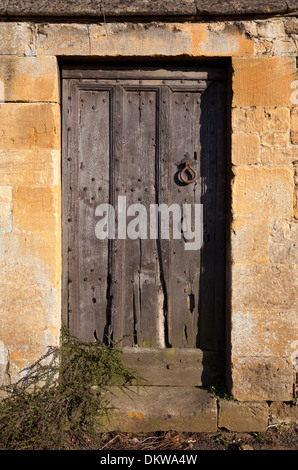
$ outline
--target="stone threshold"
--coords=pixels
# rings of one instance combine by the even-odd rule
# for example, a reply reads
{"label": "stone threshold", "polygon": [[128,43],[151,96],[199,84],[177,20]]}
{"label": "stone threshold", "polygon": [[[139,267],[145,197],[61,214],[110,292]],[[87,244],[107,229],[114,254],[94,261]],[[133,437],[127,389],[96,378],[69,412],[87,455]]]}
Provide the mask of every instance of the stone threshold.
{"label": "stone threshold", "polygon": [[110,403],[110,409],[104,423],[104,427],[107,432],[118,431],[116,432],[146,433],[172,431],[179,432],[215,432],[224,430],[238,432],[264,432],[269,424],[298,423],[298,406],[289,403],[247,402],[241,402],[218,398],[214,398],[207,390],[196,387],[161,387],[153,386],[139,388],[131,386],[126,393],[117,388],[111,388],[107,396]]}

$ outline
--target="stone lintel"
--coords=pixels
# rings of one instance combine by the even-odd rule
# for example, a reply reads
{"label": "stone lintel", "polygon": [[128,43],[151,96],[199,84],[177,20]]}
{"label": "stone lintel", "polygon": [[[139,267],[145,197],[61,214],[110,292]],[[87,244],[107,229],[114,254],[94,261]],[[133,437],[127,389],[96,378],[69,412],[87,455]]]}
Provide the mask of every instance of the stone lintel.
{"label": "stone lintel", "polygon": [[0,17],[14,20],[23,19],[81,19],[116,20],[123,19],[130,21],[142,19],[148,20],[153,19],[164,20],[179,19],[190,20],[213,17],[260,16],[284,15],[298,12],[298,0],[268,0],[264,2],[260,0],[254,0],[250,2],[246,0],[225,0],[224,2],[216,0],[113,0],[106,1],[102,0],[54,0],[50,2],[46,0],[0,0]]}

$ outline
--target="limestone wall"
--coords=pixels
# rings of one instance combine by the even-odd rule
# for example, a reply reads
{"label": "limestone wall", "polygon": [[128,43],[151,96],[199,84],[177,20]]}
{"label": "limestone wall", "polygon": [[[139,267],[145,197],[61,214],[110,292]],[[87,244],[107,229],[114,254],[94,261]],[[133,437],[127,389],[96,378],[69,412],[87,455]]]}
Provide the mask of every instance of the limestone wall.
{"label": "limestone wall", "polygon": [[14,381],[21,368],[30,364],[44,352],[47,346],[58,342],[61,322],[61,185],[60,177],[61,143],[60,128],[61,114],[59,60],[72,57],[78,64],[81,58],[103,59],[129,57],[172,58],[178,61],[182,58],[203,59],[227,58],[231,64],[231,106],[228,111],[231,125],[231,147],[228,169],[229,192],[227,282],[227,373],[230,390],[238,400],[252,400],[289,401],[293,399],[298,349],[297,293],[298,151],[298,80],[296,62],[298,39],[298,19],[278,16],[265,19],[182,22],[74,22],[0,21],[0,326],[0,379],[7,381],[7,373]]}

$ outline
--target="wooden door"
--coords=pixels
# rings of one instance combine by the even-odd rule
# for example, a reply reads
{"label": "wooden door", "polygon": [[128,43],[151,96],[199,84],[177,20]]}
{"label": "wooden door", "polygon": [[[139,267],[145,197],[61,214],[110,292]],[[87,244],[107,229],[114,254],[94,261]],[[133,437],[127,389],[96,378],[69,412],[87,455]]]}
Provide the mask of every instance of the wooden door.
{"label": "wooden door", "polygon": [[[226,168],[226,90],[225,73],[222,69],[129,68],[109,69],[64,67],[63,72],[63,145],[62,180],[63,192],[63,297],[64,321],[73,333],[84,340],[116,341],[122,339],[125,360],[152,383],[159,385],[205,385],[220,379],[223,373],[224,355],[225,267],[225,190]],[[186,249],[187,240],[181,230],[181,238],[174,238],[171,225],[175,218],[169,209],[169,233],[161,235],[161,218],[156,223],[158,236],[152,237],[150,233],[150,207],[169,207],[173,204],[191,211],[193,228],[195,207],[203,207],[202,246],[196,249]],[[114,209],[116,233],[101,239],[96,235],[101,204],[108,204]],[[141,229],[136,223],[138,212],[133,213],[134,204],[140,204],[148,216],[148,226]],[[128,237],[123,228],[131,223],[135,237]],[[183,182],[181,175],[187,159],[192,169],[183,173],[187,180]]]}

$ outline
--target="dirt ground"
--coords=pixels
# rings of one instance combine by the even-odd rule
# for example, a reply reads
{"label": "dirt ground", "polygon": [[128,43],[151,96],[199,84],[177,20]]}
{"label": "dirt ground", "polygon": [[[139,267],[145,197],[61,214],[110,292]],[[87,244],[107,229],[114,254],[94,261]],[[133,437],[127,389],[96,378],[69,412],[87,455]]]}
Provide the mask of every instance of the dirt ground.
{"label": "dirt ground", "polygon": [[224,431],[215,433],[178,433],[172,432],[160,433],[156,433],[152,435],[135,435],[124,433],[112,433],[102,434],[100,438],[100,450],[142,450],[146,451],[163,450],[298,450],[298,425],[291,425],[275,425],[271,426],[263,433],[241,433]]}

